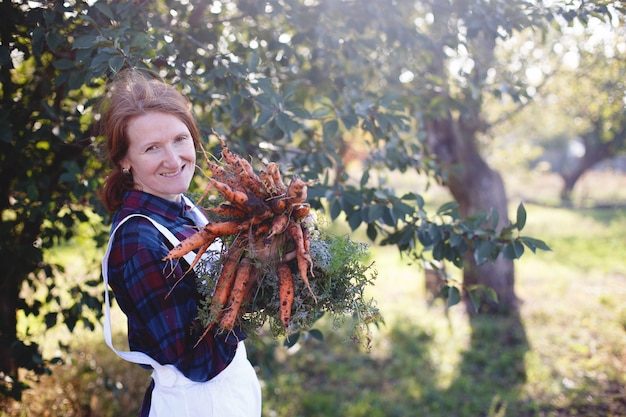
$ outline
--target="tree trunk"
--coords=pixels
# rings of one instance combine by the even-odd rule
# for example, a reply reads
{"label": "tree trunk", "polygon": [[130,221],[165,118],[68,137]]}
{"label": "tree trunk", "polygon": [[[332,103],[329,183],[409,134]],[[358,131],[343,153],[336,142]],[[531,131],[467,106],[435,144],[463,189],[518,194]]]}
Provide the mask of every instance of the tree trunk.
{"label": "tree trunk", "polygon": [[[17,281],[11,277],[4,275],[0,287],[0,373],[5,382],[7,377],[13,378],[14,383],[5,385],[7,389],[12,390],[16,389],[17,381],[17,368],[14,357],[13,350],[14,343],[17,341],[16,333],[17,321],[16,312],[18,308],[19,295],[19,291],[17,287]],[[15,396],[12,392],[8,396]]]}
{"label": "tree trunk", "polygon": [[2,285],[0,293],[0,372],[11,375],[15,375],[16,370],[11,351],[11,346],[16,340],[16,319],[17,303],[19,296],[14,288],[7,287],[14,287],[15,280],[5,280],[6,285]]}
{"label": "tree trunk", "polygon": [[[607,142],[594,148],[585,147],[585,154],[580,158],[575,161],[574,166],[565,169],[560,174],[563,180],[563,186],[560,195],[562,204],[569,206],[572,204],[572,193],[575,185],[579,179],[583,176],[585,172],[592,168],[596,164],[601,161],[609,158],[614,155],[611,150],[612,142]],[[589,142],[585,141],[585,145]]]}
{"label": "tree trunk", "polygon": [[[447,185],[459,207],[459,212],[464,217],[480,211],[488,211],[493,208],[499,213],[499,228],[509,224],[508,211],[508,202],[503,181],[500,175],[489,167],[479,154],[476,148],[473,133],[463,132],[452,117],[444,119],[431,120],[427,123],[428,143],[431,151],[448,174]],[[493,289],[498,295],[498,305],[486,299],[482,300],[480,311],[507,312],[515,309],[518,301],[514,289],[514,262],[501,256],[494,262],[478,265],[470,252],[465,258],[463,273],[463,283],[467,286],[477,284],[485,285]],[[474,308],[466,295],[465,303],[469,313],[474,314]]]}

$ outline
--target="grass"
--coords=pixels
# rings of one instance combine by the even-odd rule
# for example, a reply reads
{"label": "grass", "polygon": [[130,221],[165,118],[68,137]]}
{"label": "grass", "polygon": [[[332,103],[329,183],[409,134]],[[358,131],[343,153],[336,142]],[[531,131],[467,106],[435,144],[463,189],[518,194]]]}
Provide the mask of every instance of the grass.
{"label": "grass", "polygon": [[[525,203],[529,217],[525,234],[542,239],[552,247],[552,252],[529,253],[516,263],[516,291],[522,302],[518,314],[507,317],[482,316],[469,318],[459,306],[446,311],[440,304],[429,307],[425,300],[423,271],[404,262],[393,247],[372,247],[372,257],[380,274],[376,286],[368,291],[377,299],[386,324],[372,331],[372,349],[368,352],[348,339],[348,327],[337,330],[323,320],[318,324],[326,339],[304,338],[290,350],[263,334],[249,343],[249,354],[263,384],[264,417],[368,416],[372,417],[449,416],[467,417],[570,416],[626,416],[626,262],[626,209],[587,209],[589,196],[585,194],[583,208],[566,209],[544,205],[545,200]],[[25,394],[24,401],[0,411],[0,416],[135,416],[150,373],[115,357],[103,343],[101,332],[75,332],[68,362],[55,367],[52,375],[44,377]],[[516,207],[518,199],[528,201],[522,193],[511,196],[511,206]],[[124,349],[123,335],[117,334],[117,345]],[[125,322],[117,310],[114,324]],[[531,195],[548,196],[547,190],[541,189]],[[604,176],[599,183],[607,184]]]}

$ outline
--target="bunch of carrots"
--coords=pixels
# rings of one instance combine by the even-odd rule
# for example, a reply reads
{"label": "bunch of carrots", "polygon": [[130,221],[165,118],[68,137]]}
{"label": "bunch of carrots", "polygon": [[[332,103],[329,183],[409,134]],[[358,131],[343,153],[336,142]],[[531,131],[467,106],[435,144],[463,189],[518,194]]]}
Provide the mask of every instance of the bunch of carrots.
{"label": "bunch of carrots", "polygon": [[303,281],[311,296],[317,300],[309,282],[309,276],[313,278],[313,261],[309,252],[310,238],[307,224],[310,219],[310,205],[306,202],[309,183],[295,176],[286,184],[276,163],[270,162],[258,174],[247,160],[229,149],[221,137],[217,135],[222,147],[220,163],[214,162],[205,154],[210,172],[209,182],[199,201],[203,200],[213,189],[223,197],[224,203],[204,209],[216,216],[220,221],[211,222],[172,249],[165,259],[169,261],[176,260],[193,251],[198,251],[190,269],[194,268],[212,243],[218,238],[225,243],[221,266],[210,301],[210,321],[204,334],[215,324],[222,330],[232,330],[245,311],[244,305],[251,297],[261,275],[275,277],[278,281],[280,304],[280,321],[285,328],[289,326],[294,295],[294,274],[292,268]]}

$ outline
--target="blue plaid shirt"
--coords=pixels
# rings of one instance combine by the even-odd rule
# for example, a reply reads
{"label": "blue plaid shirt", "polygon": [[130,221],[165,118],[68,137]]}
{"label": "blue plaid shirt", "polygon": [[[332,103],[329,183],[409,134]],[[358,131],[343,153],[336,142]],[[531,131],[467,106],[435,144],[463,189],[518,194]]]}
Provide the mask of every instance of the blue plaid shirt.
{"label": "blue plaid shirt", "polygon": [[[183,260],[175,264],[172,274],[172,264],[162,260],[171,248],[169,241],[146,219],[138,217],[125,222],[116,233],[108,262],[110,286],[120,307],[127,317],[129,346],[131,350],[144,352],[162,364],[173,364],[188,378],[195,381],[207,381],[222,371],[234,357],[238,341],[245,337],[241,332],[216,334],[212,331],[194,348],[204,329],[193,322],[197,315],[197,304],[200,297],[197,291],[195,274],[190,272],[174,287],[189,265]],[[114,215],[112,230],[122,219],[131,214],[144,214],[166,227],[181,241],[195,233],[195,223],[184,201],[178,203],[139,191],[128,191],[125,196],[121,210]],[[152,384],[145,397],[141,415],[148,415]]]}

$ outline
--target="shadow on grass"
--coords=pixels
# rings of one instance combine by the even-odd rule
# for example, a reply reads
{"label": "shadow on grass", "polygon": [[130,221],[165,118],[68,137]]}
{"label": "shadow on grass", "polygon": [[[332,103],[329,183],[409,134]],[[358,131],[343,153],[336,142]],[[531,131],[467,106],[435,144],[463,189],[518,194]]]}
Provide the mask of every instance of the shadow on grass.
{"label": "shadow on grass", "polygon": [[372,417],[411,416],[420,406],[428,388],[437,385],[433,379],[437,374],[436,366],[428,352],[433,343],[433,336],[421,329],[407,323],[391,330],[384,353],[364,353],[361,348],[337,333],[325,330],[326,341],[305,340],[297,352],[275,349],[273,355],[268,356],[269,348],[256,343],[249,351],[251,361],[261,369],[260,376],[264,383],[264,416],[301,416],[314,417],[339,416],[348,417],[365,416]]}
{"label": "shadow on grass", "polygon": [[471,337],[469,348],[462,353],[461,360],[456,380],[440,395],[447,400],[441,403],[446,407],[438,411],[437,415],[464,416],[518,416],[527,415],[528,407],[523,404],[524,399],[520,397],[521,388],[526,382],[525,356],[529,348],[526,332],[518,312],[512,312],[507,315],[478,315],[470,317]]}
{"label": "shadow on grass", "polygon": [[329,416],[357,417],[464,416],[522,416],[520,388],[526,381],[524,356],[529,349],[524,328],[517,314],[505,317],[495,316],[479,316],[471,319],[472,333],[469,348],[463,352],[451,383],[442,381],[442,366],[447,366],[439,355],[435,335],[411,322],[403,322],[389,330],[385,346],[375,353],[363,353],[357,346],[341,340],[338,334],[326,331],[327,339],[323,344],[312,340],[304,342],[300,351],[282,356],[276,351],[272,357],[267,356],[268,346],[250,349],[251,361],[264,364],[260,374],[264,382],[264,415],[316,417]]}
{"label": "shadow on grass", "polygon": [[[626,407],[623,387],[613,386],[599,389],[603,393],[612,393],[614,400],[590,403],[587,399],[590,388],[581,387],[580,397],[569,398],[558,406],[526,398],[525,356],[529,349],[524,328],[518,315],[502,316],[483,315],[470,318],[471,336],[466,349],[461,352],[455,369],[447,369],[452,363],[438,332],[430,331],[409,320],[402,321],[385,332],[387,338],[377,340],[377,349],[369,354],[353,343],[340,331],[324,330],[325,342],[303,339],[297,350],[280,348],[270,336],[263,336],[248,345],[249,357],[258,370],[263,385],[264,417],[513,417],[618,416]],[[90,347],[71,364],[61,367],[18,408],[0,410],[0,416],[101,417],[135,415],[150,375],[133,364],[126,364],[101,345]]]}
{"label": "shadow on grass", "polygon": [[451,372],[454,376],[451,383],[442,379],[442,366],[448,366],[438,349],[435,335],[409,321],[400,323],[387,331],[387,339],[378,343],[384,345],[374,353],[364,353],[355,345],[342,339],[337,332],[325,331],[326,339],[323,343],[306,339],[298,352],[286,352],[280,349],[272,350],[269,346],[256,343],[249,352],[253,363],[260,364],[260,376],[264,383],[264,416],[316,417],[329,416],[358,417],[465,416],[513,416],[522,415],[520,388],[526,381],[524,356],[528,349],[525,331],[517,313],[506,317],[494,316],[479,316],[471,318],[472,331],[470,347],[462,353],[458,368]]}

